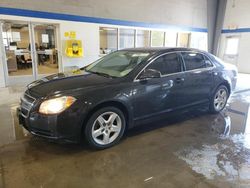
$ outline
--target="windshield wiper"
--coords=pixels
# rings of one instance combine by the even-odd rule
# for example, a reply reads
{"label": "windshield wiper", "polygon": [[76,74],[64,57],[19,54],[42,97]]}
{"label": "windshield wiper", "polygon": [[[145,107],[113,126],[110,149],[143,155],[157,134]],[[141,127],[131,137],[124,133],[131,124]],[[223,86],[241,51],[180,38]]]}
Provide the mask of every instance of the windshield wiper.
{"label": "windshield wiper", "polygon": [[88,72],[99,75],[110,78],[114,78],[115,77],[108,74],[100,72],[90,71],[91,70],[86,70],[84,71]]}

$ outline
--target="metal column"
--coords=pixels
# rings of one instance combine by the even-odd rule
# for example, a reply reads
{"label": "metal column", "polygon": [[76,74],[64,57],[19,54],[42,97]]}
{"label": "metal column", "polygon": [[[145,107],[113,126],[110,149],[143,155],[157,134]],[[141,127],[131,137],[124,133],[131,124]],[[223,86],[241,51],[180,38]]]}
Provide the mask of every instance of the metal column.
{"label": "metal column", "polygon": [[221,30],[223,29],[223,25],[224,21],[226,8],[227,2],[227,0],[207,0],[207,14],[208,34],[208,51],[213,54],[216,55],[217,55],[219,44],[219,42],[221,34]]}

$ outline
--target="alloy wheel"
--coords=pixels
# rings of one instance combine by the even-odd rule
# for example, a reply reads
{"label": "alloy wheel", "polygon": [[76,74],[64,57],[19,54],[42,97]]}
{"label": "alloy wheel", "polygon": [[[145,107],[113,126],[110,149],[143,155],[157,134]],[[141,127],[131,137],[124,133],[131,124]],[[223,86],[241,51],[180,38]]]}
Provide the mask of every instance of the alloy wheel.
{"label": "alloy wheel", "polygon": [[113,112],[105,112],[97,117],[93,124],[91,134],[92,132],[92,137],[96,143],[100,144],[101,145],[107,145],[113,142],[119,135],[122,129],[122,122],[121,118],[117,113]]}
{"label": "alloy wheel", "polygon": [[214,100],[214,107],[216,111],[221,111],[225,106],[226,105],[228,96],[227,92],[224,88],[220,88],[222,89],[219,89],[215,95]]}

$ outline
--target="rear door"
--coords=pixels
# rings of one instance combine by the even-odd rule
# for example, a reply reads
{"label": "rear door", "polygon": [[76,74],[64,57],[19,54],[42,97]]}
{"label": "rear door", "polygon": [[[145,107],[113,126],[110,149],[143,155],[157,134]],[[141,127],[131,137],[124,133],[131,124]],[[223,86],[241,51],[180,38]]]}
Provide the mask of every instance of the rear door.
{"label": "rear door", "polygon": [[214,66],[213,65],[206,56],[200,53],[194,52],[181,52],[182,55],[185,67],[185,94],[188,100],[188,104],[190,105],[208,102],[210,96],[211,90],[213,87],[213,70]]}

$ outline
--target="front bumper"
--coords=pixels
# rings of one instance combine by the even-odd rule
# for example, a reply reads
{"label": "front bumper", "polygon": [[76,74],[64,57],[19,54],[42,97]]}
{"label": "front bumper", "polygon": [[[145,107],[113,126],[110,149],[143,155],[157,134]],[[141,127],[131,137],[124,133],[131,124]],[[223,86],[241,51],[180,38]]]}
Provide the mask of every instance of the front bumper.
{"label": "front bumper", "polygon": [[21,112],[20,108],[17,108],[17,115],[19,120],[19,124],[21,125],[28,131],[33,135],[41,137],[48,139],[57,140],[61,140],[69,142],[73,142],[75,143],[80,141],[81,131],[80,120],[79,118],[75,118],[73,114],[72,115],[70,119],[68,115],[43,115],[39,113],[35,112],[31,112],[28,116],[24,116]]}

